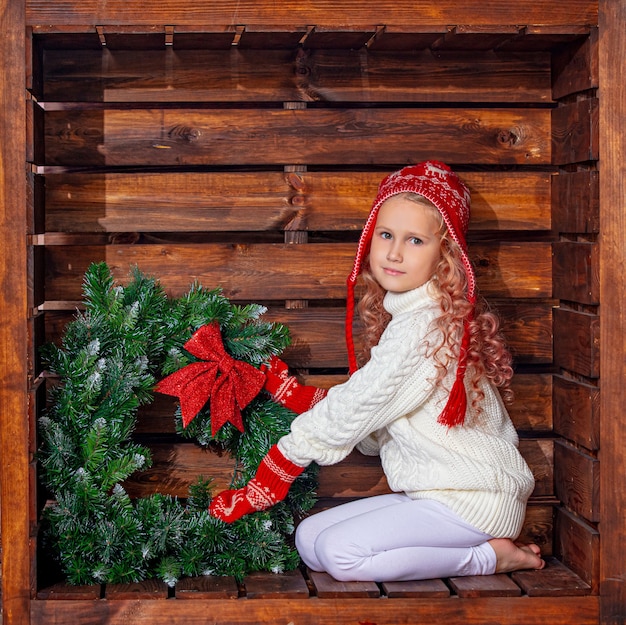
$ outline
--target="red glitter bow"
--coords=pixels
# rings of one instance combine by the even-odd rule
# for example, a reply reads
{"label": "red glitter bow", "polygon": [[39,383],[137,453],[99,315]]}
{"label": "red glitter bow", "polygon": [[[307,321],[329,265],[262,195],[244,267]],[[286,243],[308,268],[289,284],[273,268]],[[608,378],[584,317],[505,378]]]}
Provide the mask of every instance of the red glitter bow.
{"label": "red glitter bow", "polygon": [[193,355],[206,361],[192,363],[163,379],[156,385],[155,390],[162,393],[179,397],[181,406],[183,426],[186,427],[203,407],[211,399],[211,424],[212,432],[214,436],[226,422],[230,422],[242,432],[244,428],[240,410],[247,406],[263,387],[266,375],[247,362],[235,360],[224,349],[218,322],[214,323],[200,327],[183,347]]}

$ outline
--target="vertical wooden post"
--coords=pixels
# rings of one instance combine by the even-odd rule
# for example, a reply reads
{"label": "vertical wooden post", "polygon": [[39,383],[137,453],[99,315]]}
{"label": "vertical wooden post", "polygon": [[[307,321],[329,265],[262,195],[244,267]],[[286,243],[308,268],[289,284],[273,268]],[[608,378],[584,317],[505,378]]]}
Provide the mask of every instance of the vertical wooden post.
{"label": "vertical wooden post", "polygon": [[626,560],[626,489],[623,484],[626,467],[626,394],[623,389],[626,377],[626,134],[623,129],[626,116],[626,72],[623,65],[626,54],[626,40],[623,27],[626,20],[626,2],[622,0],[599,0],[599,15],[600,137],[600,275],[601,287],[600,326],[601,353],[600,362],[601,378],[600,405],[601,427],[600,453],[601,469],[601,623],[615,625],[626,623],[626,580],[624,576],[624,564]]}
{"label": "vertical wooden post", "polygon": [[29,621],[30,582],[29,527],[29,434],[27,404],[27,334],[26,175],[25,29],[25,4],[23,0],[0,0],[0,56],[4,68],[0,76],[0,221],[0,304],[2,308],[0,315],[0,465],[0,519],[2,534],[3,625],[26,625]]}

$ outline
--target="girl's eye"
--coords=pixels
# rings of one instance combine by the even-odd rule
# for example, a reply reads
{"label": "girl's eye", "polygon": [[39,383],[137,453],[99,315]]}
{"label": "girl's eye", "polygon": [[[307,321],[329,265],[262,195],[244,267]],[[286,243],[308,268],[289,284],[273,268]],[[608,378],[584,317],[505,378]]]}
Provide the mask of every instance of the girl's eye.
{"label": "girl's eye", "polygon": [[379,236],[383,239],[387,240],[392,238],[392,237],[391,233],[382,231]]}
{"label": "girl's eye", "polygon": [[419,245],[423,243],[422,239],[421,239],[418,237],[411,237],[410,242],[414,245]]}

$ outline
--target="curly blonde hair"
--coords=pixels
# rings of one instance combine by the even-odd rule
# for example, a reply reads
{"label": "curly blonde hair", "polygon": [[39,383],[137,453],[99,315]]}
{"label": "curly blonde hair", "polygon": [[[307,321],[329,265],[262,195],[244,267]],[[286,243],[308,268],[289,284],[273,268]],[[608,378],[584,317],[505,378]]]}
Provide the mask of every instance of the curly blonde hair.
{"label": "curly blonde hair", "polygon": [[[481,378],[485,377],[498,387],[505,402],[510,403],[514,396],[509,384],[513,375],[512,358],[500,330],[500,321],[497,315],[489,309],[484,299],[480,297],[474,307],[467,299],[467,277],[462,261],[459,247],[449,235],[445,223],[436,207],[423,197],[416,194],[401,194],[410,200],[430,208],[440,223],[440,244],[441,256],[431,282],[434,293],[440,304],[442,313],[435,323],[443,339],[436,345],[427,347],[433,350],[429,354],[435,359],[438,372],[434,382],[439,385],[446,375],[451,358],[457,359],[466,322],[469,328],[470,342],[467,358],[467,378],[472,406],[480,413],[480,403],[484,397],[479,384]],[[369,360],[371,350],[378,342],[391,317],[382,306],[386,292],[372,276],[367,256],[362,273],[362,293],[358,303],[358,311],[364,330],[363,349],[359,360],[362,365]]]}

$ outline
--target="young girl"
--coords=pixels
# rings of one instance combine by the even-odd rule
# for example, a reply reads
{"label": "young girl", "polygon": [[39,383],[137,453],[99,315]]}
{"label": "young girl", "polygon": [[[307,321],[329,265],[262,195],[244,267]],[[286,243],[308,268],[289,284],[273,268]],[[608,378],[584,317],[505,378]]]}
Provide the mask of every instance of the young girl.
{"label": "young girl", "polygon": [[[500,336],[498,319],[477,300],[474,270],[468,257],[466,242],[470,203],[469,190],[444,163],[429,161],[397,171],[383,180],[362,233],[348,283],[347,338],[351,375],[348,381],[331,389],[319,402],[320,393],[299,385],[273,362],[267,372],[267,388],[283,401],[303,399],[312,406],[293,421],[290,432],[271,448],[254,477],[243,489],[222,492],[211,501],[210,513],[229,523],[252,511],[266,509],[285,497],[291,484],[311,461],[326,466],[342,461],[355,447],[365,454],[379,456],[392,493],[359,500],[308,517],[297,527],[296,546],[305,564],[315,571],[325,571],[340,581],[396,581],[483,574],[544,567],[537,545],[515,545],[524,520],[526,503],[534,485],[533,475],[517,450],[518,439],[496,387],[502,387],[504,398],[510,394],[511,358]],[[357,371],[352,334],[355,283],[361,273],[366,288],[358,307],[365,327],[365,363]]]}

